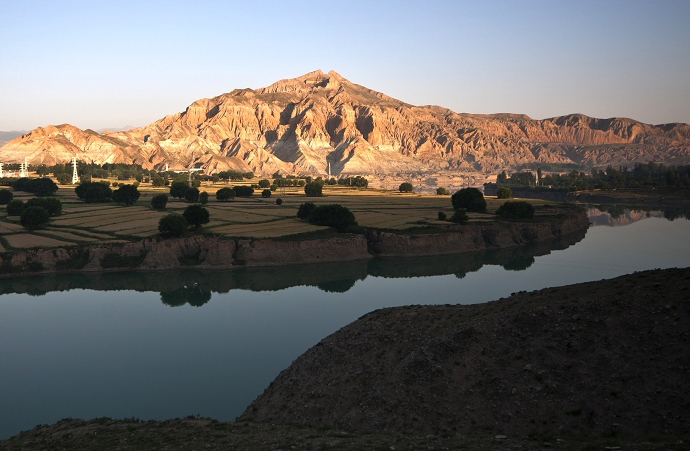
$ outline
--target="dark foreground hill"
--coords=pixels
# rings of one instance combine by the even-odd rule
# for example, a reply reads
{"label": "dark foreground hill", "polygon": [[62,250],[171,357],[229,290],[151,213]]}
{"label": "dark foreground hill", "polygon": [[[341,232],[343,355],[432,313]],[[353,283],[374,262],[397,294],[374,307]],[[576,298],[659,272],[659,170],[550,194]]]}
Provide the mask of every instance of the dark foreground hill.
{"label": "dark foreground hill", "polygon": [[514,450],[539,449],[578,450],[630,449],[645,450],[688,450],[690,433],[690,268],[641,272],[609,280],[521,293],[487,304],[467,306],[415,306],[386,309],[370,313],[328,337],[295,360],[247,410],[237,423],[227,423],[191,417],[183,420],[152,421],[96,419],[91,421],[65,420],[49,426],[39,426],[0,443],[0,449],[254,449],[370,449],[389,450],[416,449]]}

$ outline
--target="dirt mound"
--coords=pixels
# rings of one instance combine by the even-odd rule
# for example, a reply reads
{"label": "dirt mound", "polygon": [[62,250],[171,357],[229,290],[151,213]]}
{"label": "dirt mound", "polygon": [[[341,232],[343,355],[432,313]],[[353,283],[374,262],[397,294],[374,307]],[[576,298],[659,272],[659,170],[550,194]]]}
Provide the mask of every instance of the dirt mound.
{"label": "dirt mound", "polygon": [[415,306],[386,309],[370,313],[318,343],[287,368],[245,412],[240,419],[264,422],[294,423],[335,428],[423,433],[498,434],[528,437],[583,437],[681,435],[690,431],[690,329],[690,268],[641,272],[609,280],[517,294],[488,304],[465,306]]}

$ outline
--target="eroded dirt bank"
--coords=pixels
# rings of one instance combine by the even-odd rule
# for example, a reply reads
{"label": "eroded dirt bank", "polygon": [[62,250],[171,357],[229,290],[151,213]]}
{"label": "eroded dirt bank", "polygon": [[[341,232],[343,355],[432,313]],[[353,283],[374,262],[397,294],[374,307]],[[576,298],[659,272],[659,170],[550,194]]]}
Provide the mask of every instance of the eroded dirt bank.
{"label": "eroded dirt bank", "polygon": [[325,238],[297,240],[253,239],[231,239],[219,237],[195,236],[177,239],[162,240],[158,238],[146,239],[139,242],[100,244],[50,249],[34,249],[18,252],[1,253],[0,276],[18,276],[34,273],[68,272],[75,271],[86,272],[131,269],[144,270],[159,270],[189,267],[201,269],[228,269],[240,267],[273,266],[312,263],[354,261],[379,256],[408,256],[439,255],[516,247],[531,243],[553,240],[577,232],[585,231],[589,225],[586,212],[577,210],[566,210],[565,214],[557,215],[550,219],[537,222],[501,222],[450,227],[446,230],[421,233],[394,233],[367,229],[364,234],[340,234]]}
{"label": "eroded dirt bank", "polygon": [[609,280],[522,293],[486,304],[473,305],[396,307],[372,312],[321,341],[291,364],[242,415],[241,419],[272,423],[294,423],[318,427],[437,434],[579,437],[661,437],[686,435],[690,429],[690,329],[690,268],[641,272]]}

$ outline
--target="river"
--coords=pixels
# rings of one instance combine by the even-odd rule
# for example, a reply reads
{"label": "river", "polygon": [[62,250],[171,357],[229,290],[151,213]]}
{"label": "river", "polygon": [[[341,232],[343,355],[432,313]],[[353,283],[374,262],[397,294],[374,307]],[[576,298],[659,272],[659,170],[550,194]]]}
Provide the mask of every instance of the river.
{"label": "river", "polygon": [[324,337],[374,309],[411,304],[447,304],[488,302],[521,291],[609,278],[645,269],[690,266],[690,221],[683,219],[668,220],[660,212],[631,212],[625,209],[612,211],[589,210],[595,225],[586,234],[522,249],[445,257],[380,260],[335,264],[209,272],[189,271],[87,275],[80,274],[0,280],[0,440],[41,423],[51,423],[66,417],[90,419],[97,417],[156,419],[197,415],[232,421],[293,360]]}

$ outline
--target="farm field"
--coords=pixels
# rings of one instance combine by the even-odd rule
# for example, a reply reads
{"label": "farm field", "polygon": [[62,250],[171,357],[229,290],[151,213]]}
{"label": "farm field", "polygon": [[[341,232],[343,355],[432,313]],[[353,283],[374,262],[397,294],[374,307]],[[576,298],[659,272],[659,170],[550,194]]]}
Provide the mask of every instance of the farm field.
{"label": "farm field", "polygon": [[[312,202],[318,205],[339,204],[351,209],[360,226],[399,230],[426,225],[440,225],[449,223],[438,219],[438,213],[442,210],[449,218],[453,212],[449,195],[423,195],[371,189],[360,189],[344,186],[323,186],[324,197],[306,197],[302,187],[278,188],[271,198],[262,198],[258,189],[250,198],[238,198],[228,201],[219,201],[214,198],[218,189],[235,185],[223,183],[205,183],[198,189],[209,193],[209,201],[206,206],[210,214],[210,222],[201,228],[198,232],[245,238],[273,238],[329,229],[296,219],[297,208],[304,202]],[[0,208],[0,252],[37,247],[58,247],[100,242],[129,241],[156,236],[159,219],[172,212],[181,214],[190,203],[170,197],[166,209],[161,212],[150,207],[151,198],[156,194],[169,193],[169,187],[153,187],[148,184],[140,184],[139,189],[141,196],[134,206],[127,207],[116,203],[90,204],[78,199],[72,185],[60,186],[56,195],[63,204],[63,214],[53,217],[46,228],[30,232],[20,225],[18,216],[8,216],[5,208]],[[470,222],[492,221],[495,210],[505,201],[487,197],[488,214],[469,213]],[[16,199],[29,200],[32,194],[17,191],[13,193]],[[279,196],[284,202],[278,206],[275,201]],[[547,201],[533,200],[535,206]],[[256,183],[252,181],[240,184]]]}

